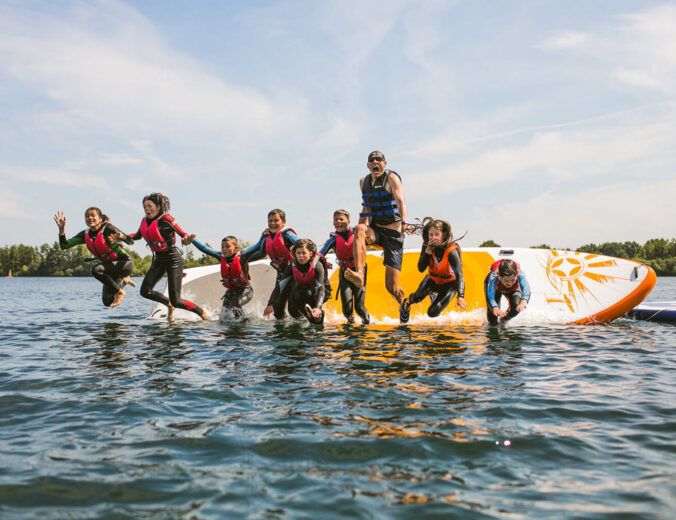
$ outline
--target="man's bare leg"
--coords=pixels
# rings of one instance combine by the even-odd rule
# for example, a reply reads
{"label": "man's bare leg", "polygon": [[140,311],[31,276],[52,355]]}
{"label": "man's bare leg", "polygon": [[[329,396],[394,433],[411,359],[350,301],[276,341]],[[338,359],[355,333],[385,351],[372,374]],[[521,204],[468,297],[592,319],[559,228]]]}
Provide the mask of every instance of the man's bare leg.
{"label": "man's bare leg", "polygon": [[386,268],[385,279],[386,287],[388,291],[397,301],[400,306],[404,299],[405,293],[403,289],[399,285],[400,271],[388,265]]}
{"label": "man's bare leg", "polygon": [[371,243],[375,239],[375,235],[372,229],[364,224],[358,224],[355,229],[353,241],[353,253],[355,266],[354,270],[348,268],[345,272],[345,278],[358,288],[362,287],[364,283],[364,269],[366,254],[366,248],[367,238],[370,238]]}

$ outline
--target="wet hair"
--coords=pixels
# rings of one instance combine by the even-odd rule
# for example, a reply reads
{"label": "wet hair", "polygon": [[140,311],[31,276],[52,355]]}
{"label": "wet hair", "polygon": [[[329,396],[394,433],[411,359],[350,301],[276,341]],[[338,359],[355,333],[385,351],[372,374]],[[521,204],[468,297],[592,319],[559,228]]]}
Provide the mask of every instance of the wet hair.
{"label": "wet hair", "polygon": [[90,207],[86,209],[84,214],[85,218],[88,212],[92,211],[96,212],[103,222],[107,222],[109,221],[109,217],[107,215],[103,214],[101,210],[97,207]]}
{"label": "wet hair", "polygon": [[280,209],[272,209],[268,214],[268,218],[269,218],[275,215],[279,216],[280,219],[284,222],[286,222],[286,215],[284,211]]}
{"label": "wet hair", "polygon": [[292,252],[295,258],[295,252],[297,248],[305,247],[312,254],[316,253],[317,249],[315,243],[310,239],[298,239],[292,247]]}
{"label": "wet hair", "polygon": [[235,244],[235,248],[238,249],[239,249],[239,245],[238,240],[236,237],[232,236],[229,235],[229,236],[224,237],[221,242],[221,243],[226,242],[232,242]]}
{"label": "wet hair", "polygon": [[423,230],[422,231],[423,242],[425,246],[429,243],[429,232],[431,228],[436,228],[442,232],[442,242],[438,247],[447,247],[453,240],[452,228],[448,222],[430,217],[425,217],[422,221]]}
{"label": "wet hair", "polygon": [[383,157],[383,160],[386,160],[385,156],[382,152],[378,150],[373,150],[375,151],[370,152],[368,156],[368,158],[371,158],[374,154],[378,154],[378,155]]}
{"label": "wet hair", "polygon": [[170,209],[170,203],[169,198],[161,193],[157,192],[153,192],[143,198],[143,202],[149,200],[155,204],[159,209],[161,214],[167,213]]}
{"label": "wet hair", "polygon": [[333,216],[334,218],[339,215],[341,215],[345,216],[348,220],[349,222],[350,218],[350,213],[346,210],[342,209],[338,209],[334,211]]}
{"label": "wet hair", "polygon": [[514,261],[509,259],[505,259],[499,264],[498,273],[499,277],[506,277],[513,276],[517,274],[517,267]]}

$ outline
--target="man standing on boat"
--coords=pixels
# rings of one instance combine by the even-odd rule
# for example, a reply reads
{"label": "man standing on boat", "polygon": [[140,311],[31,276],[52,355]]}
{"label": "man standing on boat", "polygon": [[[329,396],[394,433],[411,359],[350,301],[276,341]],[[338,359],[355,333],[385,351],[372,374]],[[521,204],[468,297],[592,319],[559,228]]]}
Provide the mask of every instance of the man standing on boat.
{"label": "man standing on boat", "polygon": [[407,211],[401,179],[397,173],[386,168],[387,163],[383,153],[376,150],[369,154],[367,164],[370,173],[359,181],[362,194],[362,209],[358,224],[355,229],[353,243],[355,268],[346,270],[345,277],[358,288],[363,287],[365,274],[366,245],[377,245],[383,248],[386,271],[385,281],[388,292],[401,304],[404,297],[404,291],[399,285],[399,280],[403,256],[404,232],[412,233],[414,228],[406,223]]}

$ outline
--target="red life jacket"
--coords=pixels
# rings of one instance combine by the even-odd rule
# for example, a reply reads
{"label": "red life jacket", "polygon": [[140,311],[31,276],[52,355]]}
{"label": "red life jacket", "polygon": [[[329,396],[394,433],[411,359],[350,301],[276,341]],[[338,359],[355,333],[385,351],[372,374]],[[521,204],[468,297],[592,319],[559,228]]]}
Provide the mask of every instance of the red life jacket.
{"label": "red life jacket", "polygon": [[[289,264],[293,258],[292,254],[286,246],[284,240],[283,233],[284,229],[274,234],[274,236],[268,235],[266,239],[266,245],[265,247],[266,253],[270,260],[272,265],[276,268]],[[289,231],[295,232],[292,228],[288,228]]]}
{"label": "red life jacket", "polygon": [[456,242],[452,242],[445,250],[442,257],[441,262],[438,262],[433,252],[429,261],[428,272],[429,278],[437,284],[442,285],[450,282],[456,279],[456,276],[454,271],[448,260],[448,256],[451,250],[456,249],[460,252],[460,248]]}
{"label": "red life jacket", "polygon": [[173,222],[173,217],[168,214],[162,214],[154,220],[149,225],[145,217],[142,219],[140,229],[143,237],[152,251],[157,252],[167,252],[170,246],[159,231],[158,226],[161,219],[165,219],[169,222]]}
{"label": "red life jacket", "polygon": [[[507,294],[512,293],[522,289],[521,288],[518,277],[520,270],[520,265],[516,262],[514,262],[516,266],[517,270],[516,275],[516,282],[512,286],[508,288],[503,285],[499,277],[496,288],[500,293]],[[501,259],[491,264],[491,270],[497,277],[499,270],[499,265],[506,259]]]}
{"label": "red life jacket", "polygon": [[293,279],[300,285],[314,285],[318,282],[315,279],[315,267],[319,261],[324,267],[324,289],[329,296],[331,295],[331,284],[329,281],[329,264],[323,256],[316,252],[310,261],[310,267],[306,273],[302,273],[298,267],[295,260],[291,263],[293,274]]}
{"label": "red life jacket", "polygon": [[354,235],[352,230],[350,228],[347,241],[346,242],[339,233],[333,233],[330,235],[334,236],[335,240],[336,260],[339,266],[351,269],[355,267],[353,255],[353,247]]}
{"label": "red life jacket", "polygon": [[249,285],[249,281],[250,277],[244,275],[241,265],[241,255],[238,251],[231,262],[230,266],[222,255],[220,261],[221,283],[228,289],[233,289]]}
{"label": "red life jacket", "polygon": [[106,223],[100,227],[95,239],[91,238],[87,229],[84,233],[86,247],[99,261],[104,262],[111,260],[112,261],[117,260],[118,256],[110,247],[105,239],[103,232],[108,224]]}

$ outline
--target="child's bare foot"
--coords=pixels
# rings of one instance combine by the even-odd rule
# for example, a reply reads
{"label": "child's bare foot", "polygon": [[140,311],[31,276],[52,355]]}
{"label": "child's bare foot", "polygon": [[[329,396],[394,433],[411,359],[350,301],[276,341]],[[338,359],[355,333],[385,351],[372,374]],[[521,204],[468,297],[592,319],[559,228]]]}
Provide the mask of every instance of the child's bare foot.
{"label": "child's bare foot", "polygon": [[124,291],[120,289],[115,295],[113,300],[110,305],[111,308],[115,307],[121,304],[126,294],[125,291]]}
{"label": "child's bare foot", "polygon": [[201,320],[207,321],[211,318],[210,317],[205,309],[202,309],[201,312],[200,317],[203,319]]}
{"label": "child's bare foot", "polygon": [[123,279],[123,280],[125,284],[130,285],[133,287],[136,287],[136,285],[134,281],[129,277],[131,276],[128,276]]}
{"label": "child's bare foot", "polygon": [[349,268],[345,270],[345,278],[350,282],[356,286],[354,287],[361,288],[364,283],[363,276],[363,272],[354,271]]}
{"label": "child's bare foot", "polygon": [[171,303],[168,303],[167,306],[168,310],[167,317],[168,321],[172,321],[175,308],[174,307]]}

